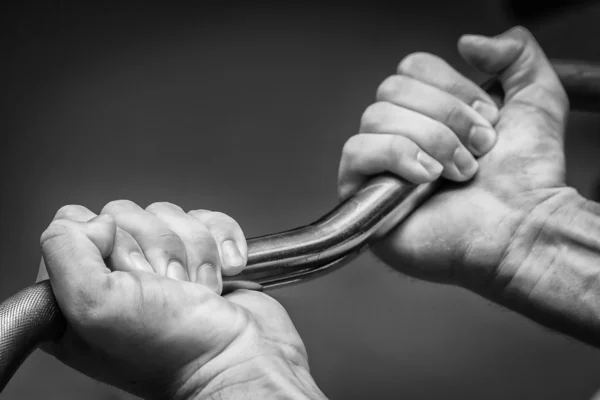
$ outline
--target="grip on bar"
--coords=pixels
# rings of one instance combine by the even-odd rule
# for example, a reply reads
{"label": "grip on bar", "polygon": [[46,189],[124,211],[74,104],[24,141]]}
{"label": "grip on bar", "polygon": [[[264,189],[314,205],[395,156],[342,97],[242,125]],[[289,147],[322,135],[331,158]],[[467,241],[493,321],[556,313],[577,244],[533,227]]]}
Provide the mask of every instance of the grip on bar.
{"label": "grip on bar", "polygon": [[[389,176],[379,176],[370,181],[354,195],[312,224],[286,232],[254,238],[248,241],[248,266],[239,276],[224,278],[224,290],[232,290],[241,287],[255,289],[285,285],[327,273],[351,260],[376,239],[401,222],[436,190],[439,182],[416,186]],[[59,339],[64,331],[65,322],[56,303],[49,281],[43,281],[19,292],[0,305],[0,390],[2,390],[23,361],[42,341]],[[600,66],[581,62],[553,61],[553,65],[566,89],[573,110],[588,111],[600,111]],[[494,80],[483,87],[490,91],[502,94],[500,85]]]}

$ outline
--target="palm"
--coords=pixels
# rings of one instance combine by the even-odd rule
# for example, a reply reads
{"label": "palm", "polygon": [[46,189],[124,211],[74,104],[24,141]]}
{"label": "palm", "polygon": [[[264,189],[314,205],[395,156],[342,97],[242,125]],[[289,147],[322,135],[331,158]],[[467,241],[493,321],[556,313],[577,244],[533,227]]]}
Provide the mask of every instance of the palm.
{"label": "palm", "polygon": [[[165,382],[173,381],[174,377],[167,375],[171,371],[184,371],[187,365],[203,364],[225,352],[233,353],[233,361],[241,363],[255,355],[233,349],[229,350],[231,343],[240,343],[242,348],[252,346],[244,343],[261,336],[274,344],[273,354],[283,351],[301,365],[306,363],[306,355],[303,343],[283,307],[276,301],[265,294],[239,290],[223,298],[202,285],[174,280],[157,274],[122,272],[115,272],[119,288],[117,298],[105,306],[113,309],[107,311],[107,315],[119,315],[119,323],[110,322],[88,326],[80,321],[71,321],[64,336],[59,343],[51,345],[46,349],[87,375],[110,384],[123,382],[125,376],[127,382],[139,382],[143,388],[148,386],[147,380],[150,376],[160,388]],[[135,383],[126,390],[143,395]]]}
{"label": "palm", "polygon": [[499,139],[493,150],[481,159],[479,172],[473,180],[465,184],[447,184],[442,191],[434,196],[374,249],[376,255],[393,267],[407,274],[431,280],[464,284],[464,279],[486,279],[493,273],[510,241],[511,236],[530,210],[564,186],[565,166],[562,145],[563,125],[559,122],[548,118],[547,114],[517,101],[519,96],[532,95],[524,90],[513,98],[512,102],[503,108],[496,127]]}

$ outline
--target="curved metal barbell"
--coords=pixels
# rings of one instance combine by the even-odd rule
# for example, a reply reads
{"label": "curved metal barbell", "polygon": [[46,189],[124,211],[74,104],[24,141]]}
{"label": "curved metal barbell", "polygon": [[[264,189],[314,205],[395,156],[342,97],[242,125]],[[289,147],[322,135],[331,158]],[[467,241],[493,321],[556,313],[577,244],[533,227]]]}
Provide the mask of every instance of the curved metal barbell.
{"label": "curved metal barbell", "polygon": [[[386,234],[391,228],[399,224],[441,185],[440,181],[422,185],[414,185],[393,177],[382,175],[372,179],[355,194],[341,203],[330,212],[310,225],[284,232],[250,239],[248,243],[248,265],[242,273],[234,277],[224,277],[224,291],[230,291],[240,288],[259,290],[285,285],[316,277],[332,271],[350,261],[367,248],[369,244]],[[56,302],[49,281],[43,281],[25,289],[0,304],[0,391],[4,388],[14,373],[31,352],[42,342],[59,339],[65,329],[65,322]],[[578,61],[557,61],[552,62],[569,96],[572,110],[587,111],[600,110],[600,66]],[[489,92],[501,95],[501,88],[496,80],[492,80],[482,86]]]}

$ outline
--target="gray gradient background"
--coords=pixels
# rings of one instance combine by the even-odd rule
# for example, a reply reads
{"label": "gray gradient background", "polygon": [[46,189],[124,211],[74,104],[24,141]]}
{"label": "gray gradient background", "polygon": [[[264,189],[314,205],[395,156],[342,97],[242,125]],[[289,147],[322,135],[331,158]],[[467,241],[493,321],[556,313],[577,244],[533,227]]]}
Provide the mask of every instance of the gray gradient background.
{"label": "gray gradient background", "polygon": [[[512,25],[495,0],[454,2],[423,0],[405,6],[370,3],[362,6],[284,5],[261,6],[235,5],[187,8],[136,6],[126,7],[53,7],[2,13],[8,30],[3,42],[0,166],[1,182],[0,296],[5,297],[34,280],[39,259],[38,237],[60,205],[83,204],[97,212],[109,200],[125,198],[144,206],[155,201],[171,201],[186,209],[205,208],[224,211],[238,220],[248,237],[284,230],[310,222],[336,204],[336,172],[341,149],[346,139],[357,131],[360,114],[373,99],[377,84],[392,72],[402,57],[413,51],[429,51],[446,58],[469,77],[482,79],[459,59],[454,45],[462,32],[497,34]],[[600,352],[550,332],[460,289],[419,282],[403,277],[366,255],[344,269],[315,282],[271,292],[287,307],[308,348],[313,375],[324,392],[333,399],[508,399],[589,399],[600,386]],[[2,395],[4,399],[98,399],[122,397],[118,393],[71,370],[38,351],[22,367]],[[600,7],[593,6],[531,28],[551,57],[599,59]],[[586,195],[592,192],[594,178],[599,176],[600,116],[573,114],[568,134],[569,182]]]}

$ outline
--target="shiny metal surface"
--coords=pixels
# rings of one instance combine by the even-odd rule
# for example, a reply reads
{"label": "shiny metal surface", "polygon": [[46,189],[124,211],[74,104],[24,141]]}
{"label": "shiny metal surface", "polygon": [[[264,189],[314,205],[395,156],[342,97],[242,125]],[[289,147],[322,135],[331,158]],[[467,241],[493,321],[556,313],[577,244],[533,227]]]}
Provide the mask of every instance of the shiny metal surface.
{"label": "shiny metal surface", "polygon": [[[437,189],[438,183],[415,186],[389,176],[380,176],[371,180],[358,192],[320,219],[309,225],[285,232],[255,238],[248,240],[249,250],[248,266],[240,276],[224,278],[224,292],[240,288],[259,290],[295,283],[333,271],[351,260],[371,243],[402,221]],[[44,340],[54,340],[60,338],[64,330],[64,319],[57,307],[49,281],[43,281],[20,292],[0,305],[0,392],[28,354]],[[571,101],[571,110],[597,111],[600,106],[600,67],[586,62],[570,61],[552,61]],[[493,80],[482,87],[502,98],[503,94],[497,81]]]}
{"label": "shiny metal surface", "polygon": [[248,240],[248,267],[238,276],[224,278],[229,283],[228,290],[245,281],[248,285],[257,283],[266,288],[296,282],[332,271],[354,258],[372,241],[383,235],[403,220],[420,204],[435,191],[438,184],[414,185],[390,176],[378,176],[369,181],[355,194],[340,204],[320,219],[309,225],[285,232],[255,238]]}

